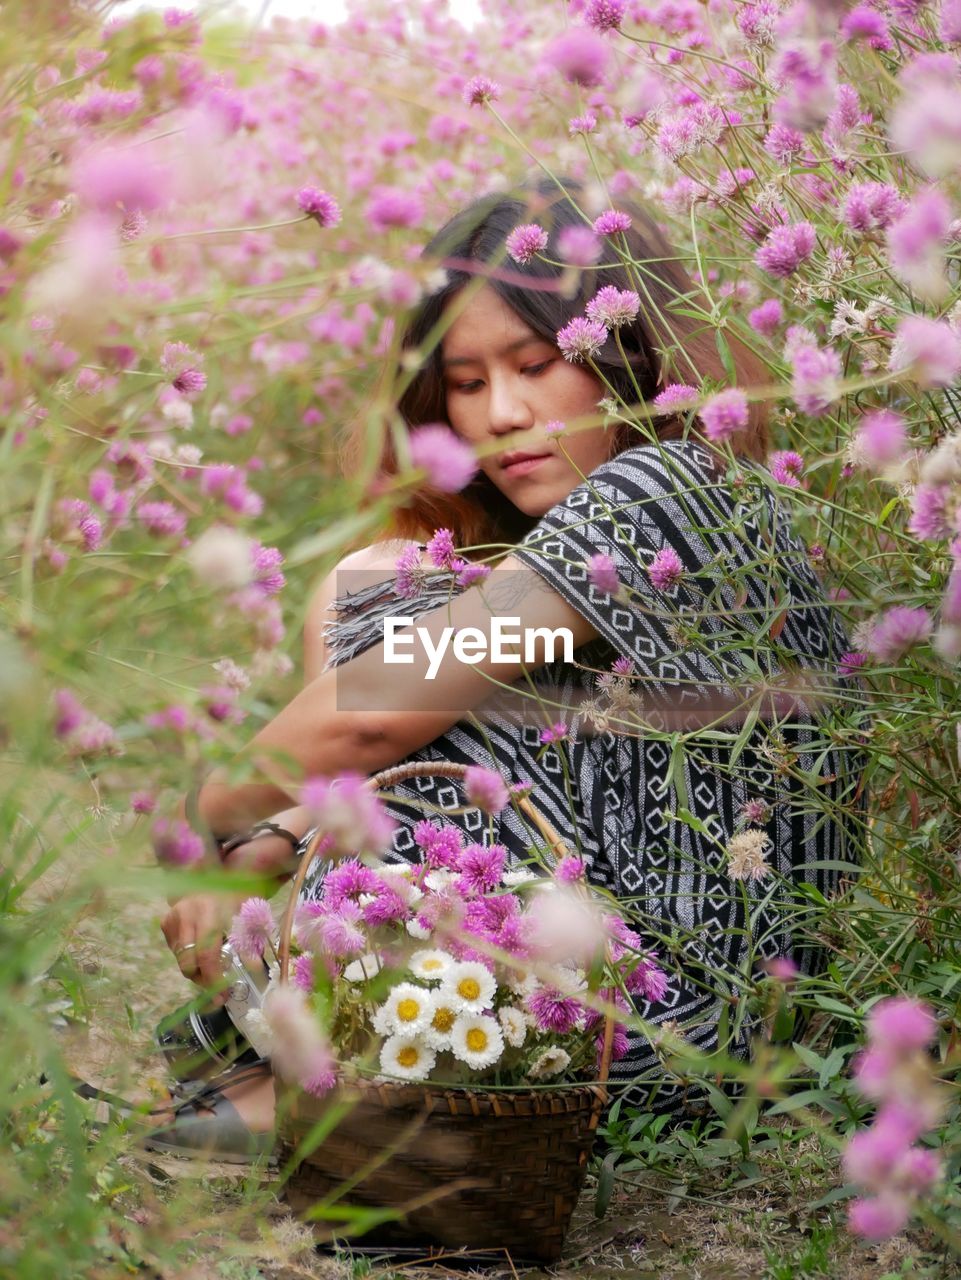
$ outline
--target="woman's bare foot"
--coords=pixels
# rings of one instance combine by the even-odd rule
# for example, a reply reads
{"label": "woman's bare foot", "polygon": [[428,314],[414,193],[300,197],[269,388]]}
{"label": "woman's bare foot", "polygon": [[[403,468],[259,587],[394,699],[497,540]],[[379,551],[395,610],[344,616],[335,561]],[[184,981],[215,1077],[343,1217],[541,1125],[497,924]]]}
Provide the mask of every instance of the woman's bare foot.
{"label": "woman's bare foot", "polygon": [[[232,1084],[227,1084],[220,1091],[233,1104],[249,1131],[256,1134],[269,1133],[274,1127],[276,1106],[273,1076],[267,1067],[254,1074],[253,1068],[245,1068],[243,1078]],[[165,1127],[174,1124],[175,1110],[155,1115],[156,1127]],[[213,1112],[213,1107],[201,1098],[192,1104],[200,1111]]]}

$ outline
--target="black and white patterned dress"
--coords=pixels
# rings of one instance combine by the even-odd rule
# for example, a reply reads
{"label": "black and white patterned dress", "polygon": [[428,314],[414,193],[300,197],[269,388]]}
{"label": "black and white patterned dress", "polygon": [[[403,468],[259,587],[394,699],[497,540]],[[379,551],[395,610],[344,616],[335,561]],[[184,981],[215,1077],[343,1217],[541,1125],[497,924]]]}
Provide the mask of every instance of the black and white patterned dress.
{"label": "black and white patterned dress", "polygon": [[[536,672],[536,697],[480,723],[462,720],[407,759],[479,764],[533,784],[532,802],[585,860],[590,881],[616,894],[658,952],[670,980],[663,1000],[638,1004],[638,1013],[655,1026],[668,1020],[693,1044],[711,1051],[723,1027],[729,1050],[744,1054],[753,1028],[734,1000],[751,975],[776,956],[790,957],[802,972],[814,971],[823,958],[812,944],[818,897],[832,894],[844,865],[857,862],[862,760],[859,733],[865,722],[861,685],[833,677],[847,637],[762,470],[744,463],[749,482],[737,491],[714,468],[711,453],[691,442],[636,446],[603,464],[537,523],[515,554],[592,623],[599,638],[575,651],[575,663],[550,663]],[[390,583],[339,596],[328,632],[329,666],[346,661],[383,637],[379,620],[399,607]],[[631,1085],[627,1100],[655,1111],[680,1111],[689,1099],[682,1082],[668,1076],[647,1035],[631,1032],[629,1053],[612,1067],[611,1084]],[[411,828],[424,816],[423,801],[444,811],[464,805],[460,787],[446,779],[418,778],[395,787],[388,809],[399,824],[390,857],[417,859]],[[536,834],[512,807],[491,821],[473,810],[453,818],[471,839],[505,844],[513,859],[527,859]],[[779,874],[738,882],[728,876],[725,842],[759,821],[752,801],[768,806],[759,824],[769,838],[767,862]],[[784,676],[820,685],[821,698],[806,693],[786,711],[777,698],[764,704],[770,711],[745,722],[745,690]],[[591,584],[586,562],[600,551],[610,555],[629,594],[620,602]],[[665,546],[675,549],[685,572],[675,586],[658,591],[646,568]],[[414,619],[448,601],[453,585],[441,574],[402,610]],[[610,689],[599,691],[597,673],[609,673],[616,658],[631,660],[635,679]],[[571,737],[545,749],[539,732],[560,719],[570,724]],[[644,698],[640,722],[616,700],[618,687]],[[304,888],[309,897],[319,892],[320,872]]]}

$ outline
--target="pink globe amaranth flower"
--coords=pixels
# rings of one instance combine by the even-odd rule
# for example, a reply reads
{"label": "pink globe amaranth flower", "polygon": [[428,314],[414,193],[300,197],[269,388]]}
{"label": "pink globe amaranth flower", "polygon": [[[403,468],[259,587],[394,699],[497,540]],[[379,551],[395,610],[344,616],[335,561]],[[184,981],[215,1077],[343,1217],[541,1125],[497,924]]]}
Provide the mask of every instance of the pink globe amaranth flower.
{"label": "pink globe amaranth flower", "polygon": [[937,1023],[929,1006],[915,999],[904,997],[894,997],[880,1000],[869,1013],[867,1023],[868,1038],[871,1044],[894,1054],[909,1054],[926,1047],[934,1040],[937,1030]]}
{"label": "pink globe amaranth flower", "polygon": [[683,575],[684,570],[682,561],[674,548],[670,547],[663,547],[656,553],[651,562],[647,567],[647,572],[653,586],[659,590],[668,590],[674,586]]}
{"label": "pink globe amaranth flower", "polygon": [[72,183],[77,196],[85,203],[104,213],[115,213],[120,209],[129,213],[138,210],[146,214],[158,209],[170,200],[171,174],[147,154],[143,146],[127,146],[122,148],[100,147],[88,150],[81,154],[72,166]]}
{"label": "pink globe amaranth flower", "polygon": [[802,412],[812,416],[818,416],[827,410],[838,398],[842,368],[840,356],[833,348],[820,348],[815,344],[803,342],[795,347],[791,357],[792,367],[791,391],[794,401]]}
{"label": "pink globe amaranth flower", "polygon": [[908,525],[908,531],[918,537],[927,540],[939,540],[947,537],[951,531],[948,519],[947,502],[951,492],[949,486],[920,484],[915,489],[912,499],[912,515]]}
{"label": "pink globe amaranth flower", "polygon": [[406,548],[396,560],[394,566],[396,574],[394,592],[403,599],[413,599],[422,591],[426,583],[426,574],[418,547],[413,545]]}
{"label": "pink globe amaranth flower", "polygon": [[556,334],[557,345],[567,361],[573,363],[584,361],[596,355],[607,341],[609,336],[607,328],[599,322],[582,317],[575,317]]}
{"label": "pink globe amaranth flower", "polygon": [[638,294],[631,290],[620,290],[613,286],[605,286],[586,304],[585,311],[588,319],[599,322],[609,328],[618,328],[636,319],[640,308],[640,299]]}
{"label": "pink globe amaranth flower", "polygon": [[424,209],[422,198],[415,193],[400,188],[387,186],[378,188],[365,206],[365,217],[372,230],[379,233],[394,227],[409,228],[418,226],[423,217]]}
{"label": "pink globe amaranth flower", "polygon": [[170,502],[142,502],[136,509],[135,514],[148,533],[160,537],[182,536],[186,528],[186,516]]}
{"label": "pink globe amaranth flower", "polygon": [[816,245],[816,230],[810,222],[802,222],[795,224],[776,227],[767,236],[764,243],[755,255],[755,262],[761,269],[778,278],[786,278],[795,272],[812,254]]}
{"label": "pink globe amaranth flower", "polygon": [[910,1216],[910,1206],[906,1197],[889,1193],[880,1196],[852,1201],[848,1209],[848,1224],[852,1232],[869,1241],[879,1241],[900,1232],[907,1223]]}
{"label": "pink globe amaranth flower", "polygon": [[491,566],[475,563],[465,563],[458,570],[456,581],[461,587],[469,587],[478,581],[485,579],[491,573]]}
{"label": "pink globe amaranth flower", "polygon": [[842,207],[842,220],[849,230],[862,232],[886,229],[900,214],[906,203],[899,191],[893,185],[879,182],[868,182],[852,185],[845,197]]}
{"label": "pink globe amaranth flower", "polygon": [[304,214],[313,219],[323,228],[333,228],[340,224],[342,217],[341,209],[336,199],[327,192],[315,186],[307,186],[301,187],[296,196],[298,206]]}
{"label": "pink globe amaranth flower", "polygon": [[945,177],[956,169],[961,151],[961,86],[958,82],[954,56],[947,53],[922,53],[904,66],[898,77],[904,92],[889,115],[888,133],[895,147],[911,155],[913,165],[933,179]]}
{"label": "pink globe amaranth flower", "polygon": [[587,87],[599,85],[604,77],[609,61],[611,51],[609,43],[593,30],[583,27],[574,27],[551,40],[543,54],[545,63],[559,72],[567,81]]}
{"label": "pink globe amaranth flower", "polygon": [[655,1003],[663,999],[668,986],[667,976],[651,955],[647,953],[640,956],[625,980],[625,986],[631,994],[641,996],[650,1003]]}
{"label": "pink globe amaranth flower", "polygon": [[284,563],[284,557],[278,548],[263,545],[253,539],[250,548],[255,587],[265,596],[273,596],[280,592],[286,584],[286,580],[279,567]]}
{"label": "pink globe amaranth flower", "polygon": [[369,941],[360,923],[370,903],[362,909],[352,902],[346,901],[341,903],[337,910],[318,918],[311,939],[311,949],[319,953],[341,958],[362,954],[368,950]]}
{"label": "pink globe amaranth flower", "polygon": [[584,226],[572,226],[562,229],[557,238],[557,251],[561,260],[574,267],[585,268],[595,265],[599,260],[603,251],[603,244],[591,227]]}
{"label": "pink globe amaranth flower", "polygon": [[941,40],[945,43],[961,43],[961,0],[942,0],[939,18],[939,32]]}
{"label": "pink globe amaranth flower", "polygon": [[548,235],[546,231],[536,224],[523,224],[514,228],[508,235],[505,242],[508,254],[517,263],[523,265],[529,263],[537,254],[545,249],[548,243]]}
{"label": "pink globe amaranth flower", "polygon": [[54,731],[58,737],[67,737],[73,732],[88,718],[88,714],[75,696],[68,689],[57,689],[54,694],[54,699],[56,714]]}
{"label": "pink globe amaranth flower", "polygon": [[956,381],[961,370],[961,340],[946,322],[934,320],[924,316],[910,316],[901,321],[897,327],[889,364],[890,372],[905,372],[923,387],[947,387]]}
{"label": "pink globe amaranth flower", "polygon": [[199,367],[204,357],[183,342],[172,342],[164,345],[160,363],[162,369],[169,377],[172,385],[179,393],[189,398],[203,391],[207,384],[207,377]]}
{"label": "pink globe amaranth flower", "polygon": [[779,484],[787,485],[791,489],[797,489],[800,484],[800,477],[804,470],[804,459],[792,449],[781,449],[776,453],[772,453],[767,462],[768,470]]}
{"label": "pink globe amaranth flower", "polygon": [[540,732],[539,741],[543,744],[553,744],[561,741],[567,738],[569,733],[569,727],[563,722],[558,722]]}
{"label": "pink globe amaranth flower", "polygon": [[496,82],[483,75],[478,75],[471,78],[464,87],[463,100],[467,106],[476,106],[499,99],[502,92],[501,86]]}
{"label": "pink globe amaranth flower", "polygon": [[300,802],[312,810],[313,821],[331,837],[337,850],[380,854],[390,845],[396,824],[376,795],[367,787],[365,778],[353,772],[346,772],[333,779],[325,778],[307,779],[301,787]]}
{"label": "pink globe amaranth flower", "polygon": [[781,955],[773,958],[765,963],[764,967],[768,975],[780,982],[787,983],[795,981],[800,975],[800,971],[797,965],[790,957]]}
{"label": "pink globe amaranth flower", "polygon": [[598,590],[612,596],[616,596],[621,591],[621,584],[615,563],[610,556],[604,553],[598,553],[590,558],[587,565],[588,577],[592,585]]}
{"label": "pink globe amaranth flower", "polygon": [[441,528],[434,532],[426,547],[428,556],[435,567],[448,570],[452,569],[455,556],[455,550],[452,532],[446,528]]}
{"label": "pink globe amaranth flower", "polygon": [[946,588],[941,607],[942,621],[951,624],[961,624],[961,565],[956,564],[949,574]]}
{"label": "pink globe amaranth flower", "polygon": [[594,30],[601,32],[617,29],[623,21],[627,7],[626,0],[588,0],[583,16],[586,24]]}
{"label": "pink globe amaranth flower", "polygon": [[539,1030],[564,1035],[576,1029],[583,1023],[585,1012],[583,1006],[573,997],[564,994],[553,988],[543,987],[527,996],[525,1002],[528,1012],[532,1015]]}
{"label": "pink globe amaranth flower", "polygon": [[713,394],[703,405],[699,415],[707,438],[713,442],[720,443],[730,440],[736,433],[746,428],[749,420],[748,402],[745,394],[736,387]]}
{"label": "pink globe amaranth flower", "polygon": [[845,1179],[868,1191],[881,1192],[890,1186],[894,1169],[910,1148],[913,1138],[898,1124],[882,1120],[883,1112],[875,1124],[854,1134],[850,1139],[843,1152],[842,1163]]}
{"label": "pink globe amaranth flower", "polygon": [[554,871],[554,875],[557,880],[567,884],[579,882],[585,878],[586,870],[586,865],[583,859],[576,855],[570,854],[559,859]]}
{"label": "pink globe amaranth flower", "polygon": [[310,1009],[306,992],[289,984],[283,983],[272,986],[263,1003],[263,1016],[272,1034],[270,1055],[272,1065],[283,1079],[299,1084],[303,1087],[321,1077],[326,1081],[335,1064],[329,1044]]}
{"label": "pink globe amaranth flower", "polygon": [[501,775],[495,771],[481,766],[470,766],[465,770],[464,781],[465,793],[469,803],[479,808],[487,814],[499,813],[505,808],[509,800],[507,786]]}
{"label": "pink globe amaranth flower", "polygon": [[940,1158],[936,1152],[927,1147],[911,1147],[902,1157],[893,1172],[893,1181],[902,1191],[916,1195],[921,1195],[930,1190],[941,1178],[943,1170]]}
{"label": "pink globe amaranth flower", "polygon": [[366,866],[354,858],[348,858],[343,860],[329,871],[325,880],[323,897],[324,907],[336,910],[346,901],[357,899],[362,895],[376,893],[382,882],[374,869]]}
{"label": "pink globe amaranth flower", "polygon": [[925,299],[934,300],[942,296],[947,290],[946,263],[943,250],[952,220],[951,208],[945,196],[933,186],[913,198],[901,215],[888,229],[887,238],[889,257],[893,271]]}
{"label": "pink globe amaranth flower", "polygon": [[228,940],[230,944],[243,958],[262,959],[267,944],[271,941],[275,928],[272,910],[268,901],[260,897],[251,897],[244,901],[233,919]]}
{"label": "pink globe amaranth flower", "polygon": [[566,424],[560,420],[549,420],[544,427],[545,434],[549,437],[562,434],[566,428]]}
{"label": "pink globe amaranth flower", "polygon": [[412,466],[426,470],[426,484],[441,492],[454,493],[463,490],[478,472],[478,464],[474,451],[454,434],[450,427],[443,424],[429,424],[414,428],[410,433],[409,444]]}
{"label": "pink globe amaranth flower", "polygon": [[870,466],[880,468],[896,461],[903,455],[907,442],[905,421],[900,414],[890,410],[880,409],[865,414],[858,425],[855,436],[857,450]]}
{"label": "pink globe amaranth flower", "polygon": [[632,224],[631,217],[626,213],[612,209],[606,211],[597,217],[592,224],[594,232],[601,236],[612,236],[629,230]]}
{"label": "pink globe amaranth flower", "polygon": [[865,665],[868,661],[868,655],[861,652],[851,651],[842,655],[839,661],[837,675],[842,678],[849,678],[856,675]]}
{"label": "pink globe amaranth flower", "polygon": [[133,792],[130,798],[130,806],[133,813],[148,815],[154,811],[157,803],[156,798],[152,793],[144,791]]}
{"label": "pink globe amaranth flower", "polygon": [[765,138],[763,143],[765,151],[781,164],[789,164],[791,160],[802,152],[807,144],[805,135],[800,131],[781,124],[775,124],[769,131]]}
{"label": "pink globe amaranth flower", "polygon": [[748,323],[753,330],[767,337],[773,336],[783,320],[783,307],[778,299],[771,298],[766,300],[757,307],[750,311],[748,317]]}
{"label": "pink globe amaranth flower", "polygon": [[467,846],[461,854],[458,866],[457,888],[466,895],[490,892],[498,886],[506,864],[507,852],[506,847],[498,843],[487,846],[474,843]]}
{"label": "pink globe amaranth flower", "polygon": [[895,606],[885,612],[875,624],[866,643],[867,650],[881,662],[895,663],[913,647],[929,638],[933,627],[931,615],[922,607]]}
{"label": "pink globe amaranth flower", "polygon": [[882,14],[867,4],[861,4],[847,12],[842,19],[839,30],[842,39],[849,41],[865,40],[873,48],[880,51],[887,51],[894,48],[887,21]]}
{"label": "pink globe amaranth flower", "polygon": [[[627,1055],[630,1045],[626,1029],[623,1024],[614,1022],[611,1049],[611,1061],[618,1061]],[[602,1030],[595,1039],[596,1053],[596,1064],[599,1071],[602,1062],[605,1036],[606,1031]]]}
{"label": "pink globe amaranth flower", "polygon": [[314,983],[314,956],[309,953],[303,953],[294,959],[292,970],[292,981],[297,988],[307,993],[313,992]]}
{"label": "pink globe amaranth flower", "polygon": [[672,411],[681,411],[695,407],[700,399],[700,392],[697,388],[684,384],[669,384],[655,396],[652,402],[655,408]]}
{"label": "pink globe amaranth flower", "polygon": [[578,134],[590,134],[597,128],[597,116],[590,112],[587,112],[582,115],[573,117],[568,121],[568,131],[571,136],[575,136]]}
{"label": "pink globe amaranth flower", "polygon": [[203,860],[205,852],[204,840],[184,821],[159,818],[153,823],[152,840],[156,858],[162,863],[175,866],[191,866]]}

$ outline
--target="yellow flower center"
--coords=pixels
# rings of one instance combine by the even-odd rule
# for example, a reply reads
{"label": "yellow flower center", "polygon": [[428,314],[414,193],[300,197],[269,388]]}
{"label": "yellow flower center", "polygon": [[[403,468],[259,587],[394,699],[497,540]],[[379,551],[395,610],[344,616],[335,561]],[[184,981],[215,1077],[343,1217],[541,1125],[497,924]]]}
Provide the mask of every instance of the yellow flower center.
{"label": "yellow flower center", "polygon": [[413,1046],[405,1046],[400,1049],[397,1054],[397,1061],[399,1065],[405,1068],[411,1068],[417,1065],[420,1055],[418,1049]]}
{"label": "yellow flower center", "polygon": [[443,962],[436,958],[430,958],[422,961],[422,966],[423,970],[428,971],[441,969],[443,966]]}
{"label": "yellow flower center", "polygon": [[433,1028],[442,1033],[446,1033],[450,1031],[455,1019],[455,1015],[452,1009],[445,1007],[440,1007],[435,1012],[433,1016],[432,1023]]}
{"label": "yellow flower center", "polygon": [[419,1015],[421,1007],[419,1002],[413,998],[407,997],[398,1002],[397,1009],[397,1016],[401,1022],[408,1022],[415,1021]]}
{"label": "yellow flower center", "polygon": [[469,1050],[476,1053],[481,1052],[487,1048],[489,1038],[486,1031],[478,1027],[474,1027],[469,1030],[466,1035],[466,1044]]}
{"label": "yellow flower center", "polygon": [[461,978],[457,986],[457,992],[464,1000],[473,1001],[479,997],[481,989],[480,984],[476,978],[471,977]]}

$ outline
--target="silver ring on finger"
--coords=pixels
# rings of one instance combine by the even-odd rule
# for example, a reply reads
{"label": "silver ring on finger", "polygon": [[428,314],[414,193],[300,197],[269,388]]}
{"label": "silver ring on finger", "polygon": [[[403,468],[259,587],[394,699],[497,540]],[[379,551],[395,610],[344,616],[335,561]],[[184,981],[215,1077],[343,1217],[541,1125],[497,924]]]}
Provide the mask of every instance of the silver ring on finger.
{"label": "silver ring on finger", "polygon": [[195,942],[189,942],[174,948],[173,955],[178,958],[183,954],[191,950],[196,950],[199,945]]}

